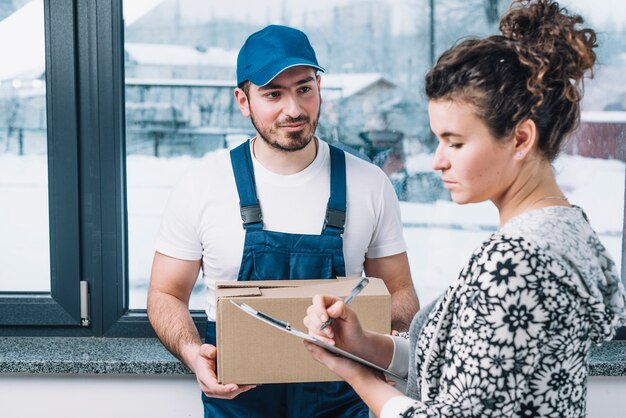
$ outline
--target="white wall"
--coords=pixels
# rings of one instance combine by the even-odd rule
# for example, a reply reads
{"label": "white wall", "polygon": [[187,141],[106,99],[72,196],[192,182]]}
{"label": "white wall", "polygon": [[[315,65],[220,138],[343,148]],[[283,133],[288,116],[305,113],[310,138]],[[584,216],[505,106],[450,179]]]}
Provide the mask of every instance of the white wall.
{"label": "white wall", "polygon": [[[164,376],[68,375],[0,375],[0,417],[5,418],[82,418],[86,417],[93,418],[164,418],[203,417],[199,391],[194,376]],[[626,376],[619,377],[593,377],[589,378],[588,399],[588,418],[623,418],[626,405]]]}
{"label": "white wall", "polygon": [[626,414],[626,376],[613,376],[609,377],[603,376],[589,377],[588,396],[588,418],[623,418]]}
{"label": "white wall", "polygon": [[203,417],[203,412],[199,389],[194,376],[190,375],[182,376],[110,375],[0,375],[0,418],[37,418],[41,417],[58,418],[164,418]]}

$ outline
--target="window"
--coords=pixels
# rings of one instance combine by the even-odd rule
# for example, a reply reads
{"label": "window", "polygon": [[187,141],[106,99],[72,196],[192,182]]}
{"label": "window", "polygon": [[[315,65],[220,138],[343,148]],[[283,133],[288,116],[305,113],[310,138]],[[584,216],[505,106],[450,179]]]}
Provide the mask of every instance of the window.
{"label": "window", "polygon": [[[498,15],[509,3],[501,0],[408,0],[392,1],[322,0],[312,3],[233,0],[225,3],[183,0],[75,2],[71,0],[23,0],[0,4],[0,53],[5,63],[8,45],[27,42],[27,37],[8,30],[6,22],[23,8],[41,11],[21,26],[30,28],[29,36],[44,35],[44,49],[20,47],[17,62],[38,61],[40,71],[6,76],[6,64],[0,68],[0,335],[64,335],[151,336],[144,309],[155,235],[170,189],[192,160],[216,149],[231,146],[252,135],[253,129],[236,108],[232,94],[237,51],[247,35],[269,23],[284,23],[304,29],[328,73],[322,75],[324,104],[318,134],[329,142],[340,141],[366,154],[390,176],[400,198],[415,285],[422,303],[430,301],[454,278],[472,250],[498,225],[495,209],[488,203],[460,207],[450,201],[430,167],[433,146],[422,92],[423,77],[435,57],[461,36],[494,33]],[[573,202],[585,208],[594,226],[623,272],[625,163],[626,89],[622,80],[626,63],[625,8],[614,3],[592,8],[584,0],[566,0],[560,4],[579,10],[600,33],[600,65],[595,79],[587,82],[581,128],[555,166],[561,186]],[[204,309],[204,294],[200,280],[192,298],[192,309]]]}
{"label": "window", "polygon": [[[2,221],[11,235],[2,235],[2,244],[15,249],[3,263],[13,267],[2,271],[0,303],[0,324],[18,326],[75,326],[80,324],[79,275],[77,191],[76,124],[75,69],[62,63],[65,59],[70,64],[74,59],[73,29],[74,19],[59,21],[61,14],[69,18],[68,2],[60,2],[52,9],[42,1],[20,2],[23,7],[2,6],[0,29],[4,54],[9,54],[2,75],[2,100],[6,110],[4,147],[2,176],[3,188],[3,210],[10,209],[9,218]],[[2,333],[20,332],[3,326]],[[45,31],[45,57],[54,55],[55,59],[44,59],[44,27]]]}
{"label": "window", "polygon": [[[32,291],[19,285],[10,292],[0,288],[0,334],[5,335],[125,335],[147,335],[148,324],[136,326],[135,318],[125,310],[127,293],[124,287],[125,271],[125,206],[123,167],[119,151],[123,141],[122,120],[121,58],[116,59],[113,51],[122,51],[117,46],[122,35],[121,2],[76,3],[70,0],[49,1],[33,0],[12,3],[42,9],[41,22],[22,21],[17,29],[39,25],[45,35],[45,56],[36,57],[45,71],[42,78],[46,87],[45,101],[39,104],[47,119],[38,127],[44,130],[42,139],[47,146],[47,188],[49,211],[49,231],[19,231],[14,238],[19,242],[21,232],[30,240],[46,242],[49,233],[49,270],[42,275],[34,265],[46,263],[45,255],[26,252],[29,258],[18,264],[3,281],[18,283],[33,280],[47,284]],[[26,171],[28,160],[42,152],[29,149],[25,140],[21,171]],[[8,31],[3,33],[2,45],[11,43],[18,34]],[[7,16],[21,12],[3,7]],[[19,60],[29,56],[20,51]],[[16,129],[28,127],[25,122]]]}
{"label": "window", "polygon": [[[46,122],[45,54],[43,1],[33,1],[19,8],[7,4],[0,12],[0,39],[12,37],[15,42],[2,42],[3,65],[0,71],[0,158],[0,213],[0,229],[3,233],[0,239],[0,291],[50,292],[50,261],[48,208],[48,176]],[[24,266],[29,266],[29,272],[19,281],[16,274]],[[39,262],[32,263],[33,258]]]}
{"label": "window", "polygon": [[[340,141],[365,153],[388,173],[400,197],[413,276],[419,297],[424,303],[433,299],[454,279],[472,251],[498,224],[497,210],[489,203],[461,207],[452,203],[430,166],[433,150],[423,94],[423,77],[436,57],[462,36],[494,33],[507,2],[442,0],[430,1],[321,1],[311,4],[235,1],[212,7],[202,1],[163,1],[125,27],[126,154],[128,170],[129,236],[129,259],[132,308],[143,308],[159,218],[168,196],[167,191],[187,168],[190,160],[214,149],[232,146],[253,133],[248,121],[242,118],[232,99],[237,51],[248,35],[269,23],[282,23],[302,28],[309,36],[326,73],[322,75],[323,112],[318,130],[319,136],[331,142]],[[624,53],[624,43],[615,42],[624,33],[606,26],[606,17],[579,0],[560,3],[588,16],[590,24],[601,31],[600,57],[603,64],[595,79],[587,83],[582,128],[555,166],[561,186],[573,202],[585,208],[593,224],[619,265],[622,259],[624,167],[624,154],[620,148],[626,127],[624,113],[609,111],[620,94],[605,94],[606,87],[616,85],[626,63],[618,57]],[[199,281],[192,298],[192,307],[204,308],[203,289]]]}

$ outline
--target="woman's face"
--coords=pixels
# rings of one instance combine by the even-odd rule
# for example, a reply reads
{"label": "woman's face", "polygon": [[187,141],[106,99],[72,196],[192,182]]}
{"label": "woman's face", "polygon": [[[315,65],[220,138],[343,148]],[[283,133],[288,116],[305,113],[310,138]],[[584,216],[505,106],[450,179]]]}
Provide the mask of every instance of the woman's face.
{"label": "woman's face", "polygon": [[513,140],[497,141],[491,134],[485,123],[477,117],[472,106],[460,101],[444,100],[430,100],[429,105],[429,115],[431,128],[439,141],[432,164],[434,170],[440,171],[445,188],[449,190],[453,201],[459,204],[472,203],[491,200],[497,203],[512,183],[515,177],[513,160],[515,151]]}

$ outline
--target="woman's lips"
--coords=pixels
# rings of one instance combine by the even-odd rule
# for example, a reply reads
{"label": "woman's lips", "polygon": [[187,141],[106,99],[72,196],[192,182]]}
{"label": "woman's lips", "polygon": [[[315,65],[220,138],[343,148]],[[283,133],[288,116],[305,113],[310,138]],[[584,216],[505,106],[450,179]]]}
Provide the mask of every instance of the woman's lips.
{"label": "woman's lips", "polygon": [[448,180],[442,179],[444,187],[447,189],[452,187],[457,183]]}

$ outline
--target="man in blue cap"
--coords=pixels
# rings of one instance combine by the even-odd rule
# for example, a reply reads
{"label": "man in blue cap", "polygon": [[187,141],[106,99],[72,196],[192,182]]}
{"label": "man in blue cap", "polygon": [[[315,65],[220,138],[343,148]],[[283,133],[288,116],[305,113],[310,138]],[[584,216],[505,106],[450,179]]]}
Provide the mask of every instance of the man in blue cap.
{"label": "man in blue cap", "polygon": [[[392,297],[392,328],[406,331],[418,305],[410,274],[397,199],[389,180],[379,168],[331,146],[315,136],[321,104],[319,71],[323,71],[305,33],[293,28],[271,25],[251,35],[240,50],[237,63],[237,87],[233,94],[243,115],[250,118],[257,135],[231,151],[209,153],[173,190],[158,236],[148,299],[148,316],[157,334],[166,347],[195,373],[203,394],[205,417],[368,417],[368,409],[344,382],[265,385],[257,387],[218,384],[216,372],[215,309],[215,281],[220,280],[305,279],[367,274],[384,280]],[[208,322],[206,340],[202,343],[188,312],[188,299],[201,267],[208,292]]]}

